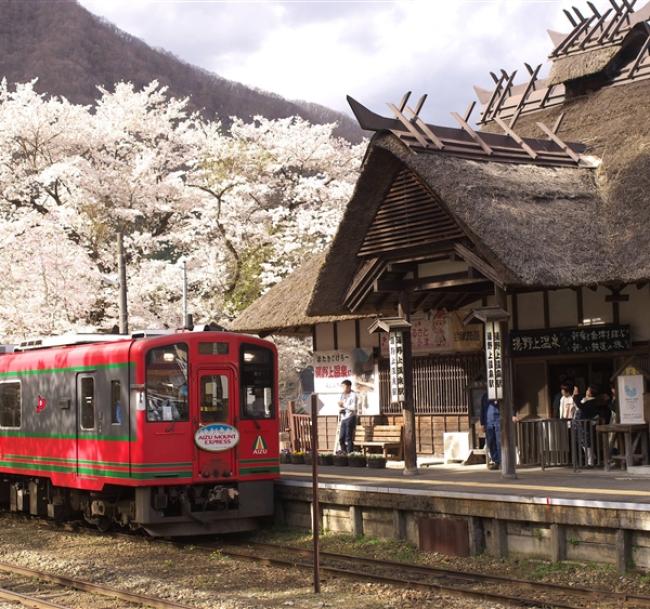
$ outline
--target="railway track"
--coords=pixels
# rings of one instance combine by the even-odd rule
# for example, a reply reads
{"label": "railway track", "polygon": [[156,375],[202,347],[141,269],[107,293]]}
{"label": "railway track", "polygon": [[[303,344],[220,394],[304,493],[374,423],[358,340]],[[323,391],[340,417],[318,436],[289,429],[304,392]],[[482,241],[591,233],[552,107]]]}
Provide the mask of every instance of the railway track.
{"label": "railway track", "polygon": [[[321,551],[321,572],[326,579],[327,575],[365,581],[369,581],[408,588],[436,592],[523,607],[532,607],[547,609],[650,609],[650,596],[519,579],[503,576],[453,570],[418,564],[376,559],[340,553]],[[230,558],[254,561],[271,566],[297,568],[303,570],[312,570],[312,550],[278,544],[255,542],[246,539],[236,543],[225,543],[221,540],[196,539],[172,540],[145,537],[128,533],[100,533],[93,530],[78,531],[85,534],[117,537],[150,544],[162,543],[212,552],[217,551]],[[143,606],[159,607],[163,609],[189,609],[178,604],[153,599],[147,604],[148,598],[121,592],[130,598],[116,597]],[[60,607],[60,605],[26,605],[36,607]],[[107,596],[111,596],[113,589],[107,588]],[[0,576],[4,568],[0,562]],[[94,587],[103,588],[94,584],[87,584]]]}
{"label": "railway track", "polygon": [[[650,608],[650,596],[568,586],[552,583],[544,583],[501,576],[457,571],[417,564],[375,559],[321,551],[321,572],[424,590],[443,592],[454,595],[511,604],[516,606],[567,609],[613,609],[632,608],[637,609]],[[205,544],[212,549],[218,549],[225,555],[235,558],[265,561],[267,564],[311,568],[312,551],[296,547],[265,543],[248,542],[247,545],[253,552],[220,544]],[[296,560],[297,555],[303,560]]]}
{"label": "railway track", "polygon": [[174,602],[139,594],[126,592],[118,589],[73,578],[59,576],[48,573],[0,562],[0,599],[35,609],[91,609],[95,607],[104,609],[108,598],[116,602],[115,607],[120,609],[141,608],[164,609],[191,609],[190,607]]}

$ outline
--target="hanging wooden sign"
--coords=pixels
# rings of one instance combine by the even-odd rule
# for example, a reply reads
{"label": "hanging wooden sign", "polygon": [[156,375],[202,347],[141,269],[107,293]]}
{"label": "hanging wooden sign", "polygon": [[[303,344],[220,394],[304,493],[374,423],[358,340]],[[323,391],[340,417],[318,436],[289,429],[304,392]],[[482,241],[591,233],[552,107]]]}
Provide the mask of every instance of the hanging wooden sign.
{"label": "hanging wooden sign", "polygon": [[488,399],[493,400],[499,400],[503,399],[503,378],[502,355],[502,343],[499,322],[489,321],[485,323],[486,360],[487,374],[487,389]]}
{"label": "hanging wooden sign", "polygon": [[389,349],[390,371],[390,387],[391,403],[406,402],[404,363],[404,336],[402,331],[393,330],[389,332]]}

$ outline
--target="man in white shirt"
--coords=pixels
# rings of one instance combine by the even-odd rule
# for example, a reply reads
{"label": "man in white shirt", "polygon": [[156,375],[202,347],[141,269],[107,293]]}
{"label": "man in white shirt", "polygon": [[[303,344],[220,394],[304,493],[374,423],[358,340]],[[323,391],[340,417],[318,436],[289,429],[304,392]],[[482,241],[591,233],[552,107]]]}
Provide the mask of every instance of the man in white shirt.
{"label": "man in white shirt", "polygon": [[346,453],[353,453],[354,445],[353,447],[356,423],[357,395],[351,388],[352,384],[350,380],[345,380],[341,383],[342,391],[338,404],[339,405],[340,425],[340,432],[339,439],[341,450]]}

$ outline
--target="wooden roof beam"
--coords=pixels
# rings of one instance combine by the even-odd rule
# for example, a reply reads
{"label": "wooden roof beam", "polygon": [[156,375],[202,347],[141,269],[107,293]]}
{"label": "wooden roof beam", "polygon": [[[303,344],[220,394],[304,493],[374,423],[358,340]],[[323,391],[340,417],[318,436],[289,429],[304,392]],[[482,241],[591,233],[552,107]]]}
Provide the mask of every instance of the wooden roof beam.
{"label": "wooden roof beam", "polygon": [[422,132],[429,138],[436,148],[440,150],[444,149],[444,143],[433,131],[419,116],[419,110],[415,110],[407,106],[406,111],[412,116],[411,120],[415,122]]}
{"label": "wooden roof beam", "polygon": [[[591,29],[586,35],[580,43],[579,47],[583,50],[589,41],[595,34],[599,28],[602,30],[607,17],[611,14],[612,10],[610,7],[604,14],[598,16],[598,20]],[[588,3],[597,14],[598,14],[595,8],[591,3]]]}
{"label": "wooden roof beam", "polygon": [[[492,113],[493,118],[495,118],[504,102],[509,96],[514,79],[517,73],[517,70],[514,70],[507,78],[503,92],[500,97]],[[504,75],[507,76],[505,72],[504,71]]]}
{"label": "wooden roof beam", "polygon": [[470,278],[466,275],[461,278],[455,278],[441,279],[444,276],[424,278],[416,280],[392,281],[386,281],[378,280],[374,282],[374,291],[378,293],[383,292],[398,292],[406,290],[413,291],[449,291],[461,293],[465,291],[473,291],[479,286],[479,291],[492,285],[492,282],[484,278]]}
{"label": "wooden roof beam", "polygon": [[500,287],[504,288],[504,283],[503,281],[494,267],[484,260],[477,254],[461,243],[455,243],[455,252],[470,266],[478,270],[481,274],[489,279]]}
{"label": "wooden roof beam", "polygon": [[510,123],[510,127],[513,129],[521,113],[525,106],[527,100],[530,95],[535,89],[535,83],[537,80],[539,72],[541,69],[543,64],[539,64],[534,70],[527,63],[525,65],[530,75],[530,79],[523,93],[512,117]]}
{"label": "wooden roof beam", "polygon": [[512,129],[501,119],[495,115],[494,119],[497,123],[503,130],[507,134],[534,160],[538,158],[538,154]]}
{"label": "wooden roof beam", "polygon": [[568,35],[562,43],[553,51],[552,56],[557,56],[566,53],[567,51],[587,29],[596,18],[594,14],[584,20],[572,33]]}
{"label": "wooden roof beam", "polygon": [[[495,88],[490,98],[486,104],[481,117],[481,122],[486,122],[489,118],[490,113],[493,106],[500,92],[506,77],[503,73],[499,78],[495,84]],[[492,72],[490,74],[494,76]]]}
{"label": "wooden roof beam", "polygon": [[490,155],[494,154],[492,148],[486,143],[483,140],[478,133],[473,130],[466,121],[465,119],[455,112],[451,112],[451,115],[456,121],[465,131],[482,149],[486,154]]}
{"label": "wooden roof beam", "polygon": [[573,151],[566,143],[557,136],[555,132],[550,129],[545,125],[541,122],[537,122],[536,124],[538,128],[548,136],[550,140],[557,144],[577,165],[580,161],[580,156]]}
{"label": "wooden roof beam", "polygon": [[387,105],[394,115],[405,128],[417,141],[424,149],[428,148],[429,146],[426,140],[423,136],[403,114],[401,110],[398,107],[391,103],[388,103]]}

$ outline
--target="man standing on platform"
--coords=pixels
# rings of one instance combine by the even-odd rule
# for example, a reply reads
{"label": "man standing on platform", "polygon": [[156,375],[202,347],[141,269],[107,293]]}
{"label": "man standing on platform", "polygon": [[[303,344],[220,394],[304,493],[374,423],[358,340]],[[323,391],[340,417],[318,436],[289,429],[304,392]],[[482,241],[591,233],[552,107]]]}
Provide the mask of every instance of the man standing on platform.
{"label": "man standing on platform", "polygon": [[480,422],[485,431],[487,447],[489,451],[490,457],[489,469],[500,469],[501,463],[501,451],[500,414],[499,403],[495,400],[489,400],[486,392],[482,398]]}
{"label": "man standing on platform", "polygon": [[341,383],[342,391],[339,402],[340,430],[339,439],[341,450],[346,453],[353,453],[354,445],[353,447],[356,423],[357,397],[356,393],[352,389],[352,384],[350,380],[345,380]]}

